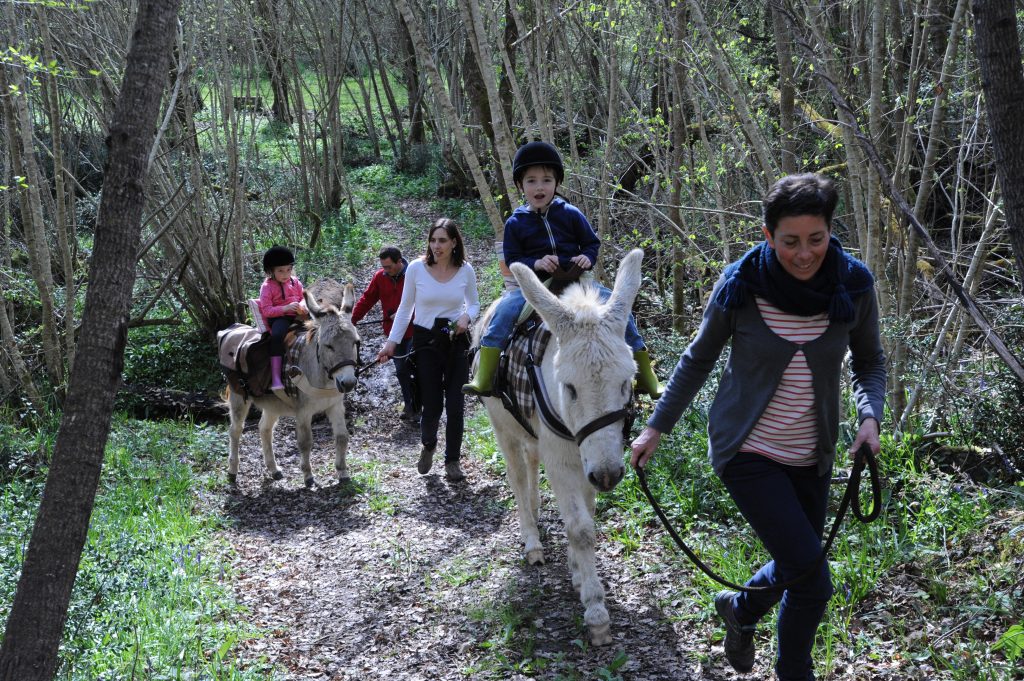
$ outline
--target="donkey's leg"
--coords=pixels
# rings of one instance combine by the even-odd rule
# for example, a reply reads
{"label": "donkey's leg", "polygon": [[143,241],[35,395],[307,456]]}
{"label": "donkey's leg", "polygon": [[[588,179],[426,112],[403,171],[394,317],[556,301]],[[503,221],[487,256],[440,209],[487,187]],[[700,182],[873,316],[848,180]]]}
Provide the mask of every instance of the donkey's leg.
{"label": "donkey's leg", "polygon": [[605,604],[605,591],[596,570],[595,553],[596,532],[585,487],[590,485],[585,480],[579,458],[574,448],[560,442],[554,443],[550,440],[541,443],[552,453],[545,460],[545,470],[557,500],[568,540],[568,556],[574,584],[579,590],[581,601],[585,608],[584,621],[588,625],[593,645],[605,645],[611,643],[610,620]]}
{"label": "donkey's leg", "polygon": [[528,454],[524,450],[528,448],[528,444],[511,441],[500,445],[505,454],[508,479],[516,500],[521,535],[524,545],[524,556],[529,565],[539,565],[544,563],[544,554],[537,524],[538,516],[537,501],[538,497],[537,484],[538,474],[536,465],[530,463]]}
{"label": "donkey's leg", "polygon": [[537,524],[539,509],[537,444],[507,413],[504,408],[495,402],[493,408],[489,398],[485,400],[498,445],[505,457],[507,476],[515,498],[520,525],[521,536],[524,544],[524,556],[528,564],[537,565],[544,563],[543,547],[539,535]]}
{"label": "donkey's leg", "polygon": [[259,424],[259,430],[262,452],[267,470],[272,479],[279,480],[283,478],[283,474],[278,467],[276,461],[273,449],[273,432],[279,416],[268,409],[264,409]]}
{"label": "donkey's leg", "polygon": [[300,469],[303,473],[304,483],[307,488],[313,486],[314,482],[314,478],[311,467],[310,456],[313,440],[311,424],[312,418],[312,413],[298,412],[296,415],[296,423],[295,427],[300,459]]}
{"label": "donkey's leg", "polygon": [[529,503],[529,507],[535,524],[539,523],[540,503],[540,493],[539,495],[540,481],[539,465],[540,459],[538,442],[532,439],[528,440],[520,440],[523,444],[522,448],[525,458],[528,477],[527,488],[530,494]]}
{"label": "donkey's leg", "polygon": [[238,394],[232,393],[229,396],[229,414],[230,418],[229,437],[229,459],[228,482],[232,485],[236,484],[239,465],[239,454],[240,440],[246,418],[252,403]]}
{"label": "donkey's leg", "polygon": [[335,447],[335,468],[339,483],[350,479],[346,458],[350,438],[347,428],[345,407],[343,398],[338,398],[327,411],[327,415],[332,427]]}

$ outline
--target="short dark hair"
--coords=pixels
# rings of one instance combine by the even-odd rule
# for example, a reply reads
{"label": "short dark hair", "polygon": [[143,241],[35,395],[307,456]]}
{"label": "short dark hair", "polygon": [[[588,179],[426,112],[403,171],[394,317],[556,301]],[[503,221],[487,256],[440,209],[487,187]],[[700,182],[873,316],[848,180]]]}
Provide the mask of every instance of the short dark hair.
{"label": "short dark hair", "polygon": [[768,190],[763,200],[763,213],[764,223],[769,233],[774,236],[779,220],[785,217],[811,215],[823,217],[827,226],[831,228],[832,216],[838,201],[838,193],[832,180],[822,175],[811,173],[788,175],[781,178]]}
{"label": "short dark hair", "polygon": [[431,266],[436,262],[429,244],[430,238],[437,229],[445,229],[448,236],[454,243],[451,259],[452,265],[459,267],[465,262],[465,253],[463,240],[459,229],[455,221],[449,218],[443,217],[435,221],[429,230],[426,251],[426,263]]}
{"label": "short dark hair", "polygon": [[400,250],[398,247],[391,245],[382,247],[378,255],[378,259],[389,259],[396,263],[400,262],[402,258]]}

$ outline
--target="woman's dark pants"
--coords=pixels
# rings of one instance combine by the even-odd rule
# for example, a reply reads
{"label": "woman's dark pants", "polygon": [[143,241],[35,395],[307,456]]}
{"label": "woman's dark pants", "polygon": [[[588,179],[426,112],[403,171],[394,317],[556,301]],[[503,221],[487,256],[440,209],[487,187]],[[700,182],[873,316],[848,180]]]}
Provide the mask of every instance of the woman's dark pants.
{"label": "woman's dark pants", "polygon": [[[831,474],[819,475],[816,466],[791,466],[779,463],[758,454],[740,452],[726,465],[721,478],[742,514],[754,530],[773,559],[761,568],[745,585],[759,587],[768,586],[801,576],[814,566],[820,556]],[[827,559],[811,576],[783,592],[741,593],[736,600],[736,617],[742,625],[756,623],[778,603],[778,652],[775,669],[780,681],[810,681],[814,679],[811,654],[817,630],[833,591]]]}
{"label": "woman's dark pants", "polygon": [[464,398],[462,387],[468,380],[469,366],[468,351],[468,334],[461,334],[452,340],[438,338],[437,332],[414,325],[413,346],[415,354],[417,382],[422,410],[420,425],[421,443],[429,448],[437,445],[437,435],[442,409],[446,414],[445,462],[459,461],[464,429]]}

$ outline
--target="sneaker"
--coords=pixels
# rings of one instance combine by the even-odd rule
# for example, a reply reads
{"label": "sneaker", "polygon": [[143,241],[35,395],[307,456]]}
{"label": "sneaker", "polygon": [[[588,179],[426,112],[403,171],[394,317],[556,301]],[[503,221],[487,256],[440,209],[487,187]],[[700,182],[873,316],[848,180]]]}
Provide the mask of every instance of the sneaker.
{"label": "sneaker", "polygon": [[755,653],[753,638],[756,627],[752,625],[740,625],[735,616],[735,600],[736,593],[731,591],[721,591],[714,598],[715,609],[725,624],[726,634],[724,644],[724,649],[726,657],[733,669],[741,673],[747,673],[754,667]]}
{"label": "sneaker", "polygon": [[420,456],[417,465],[418,473],[425,476],[430,470],[432,466],[433,457],[436,446],[432,447],[427,447],[425,444],[421,449]]}
{"label": "sneaker", "polygon": [[465,476],[460,466],[460,462],[457,460],[453,461],[445,462],[445,474],[447,479],[452,482],[456,482],[464,480]]}

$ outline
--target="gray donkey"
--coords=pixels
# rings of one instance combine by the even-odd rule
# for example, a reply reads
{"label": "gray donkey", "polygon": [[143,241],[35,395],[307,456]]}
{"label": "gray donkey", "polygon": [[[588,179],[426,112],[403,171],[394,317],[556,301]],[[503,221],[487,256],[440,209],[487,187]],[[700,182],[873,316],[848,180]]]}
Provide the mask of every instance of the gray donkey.
{"label": "gray donkey", "polygon": [[349,440],[345,417],[344,395],[356,387],[360,335],[350,319],[355,297],[353,285],[344,286],[343,300],[340,308],[330,302],[318,301],[306,290],[305,302],[311,316],[304,333],[300,334],[288,355],[290,365],[285,369],[296,390],[289,396],[280,397],[272,393],[257,397],[247,397],[228,389],[227,397],[230,413],[230,447],[228,481],[235,485],[239,463],[239,442],[245,420],[251,406],[255,403],[262,411],[259,428],[263,457],[269,474],[275,481],[283,478],[273,452],[273,429],[282,415],[294,416],[301,467],[306,487],[312,487],[314,480],[309,457],[312,446],[311,418],[318,413],[325,412],[332,427],[335,444],[335,469],[340,482],[349,479],[346,457]]}

